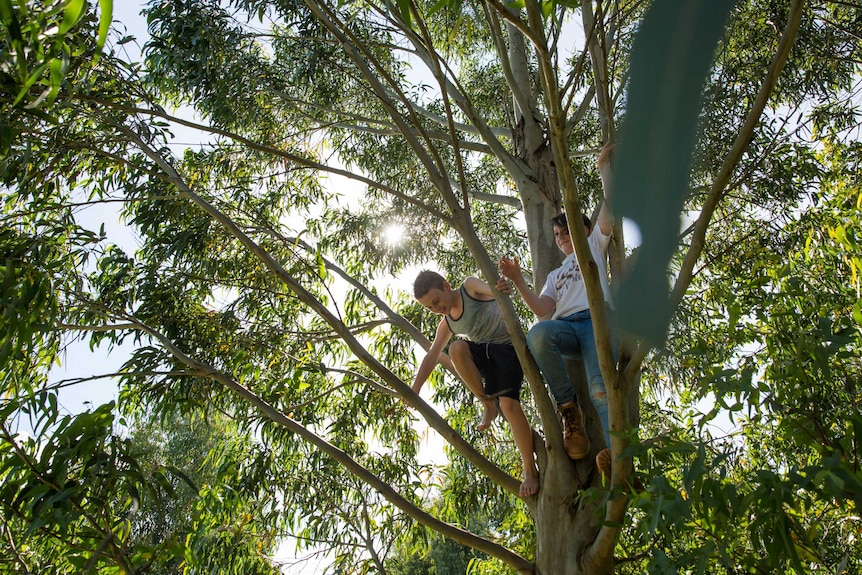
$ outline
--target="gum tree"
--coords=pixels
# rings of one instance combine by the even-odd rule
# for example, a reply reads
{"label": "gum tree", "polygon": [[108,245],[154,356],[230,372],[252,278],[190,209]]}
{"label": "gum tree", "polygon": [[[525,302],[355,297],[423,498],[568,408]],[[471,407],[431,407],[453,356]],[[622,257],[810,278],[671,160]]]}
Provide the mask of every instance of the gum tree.
{"label": "gum tree", "polygon": [[[134,342],[135,351],[122,370],[121,409],[229,414],[256,441],[242,483],[266,513],[284,513],[268,540],[288,533],[330,545],[343,566],[383,574],[391,544],[418,524],[486,555],[482,569],[544,574],[609,573],[618,570],[831,570],[852,558],[851,543],[809,526],[804,515],[815,510],[835,526],[855,521],[830,506],[858,505],[857,415],[836,416],[858,380],[859,308],[850,283],[835,291],[817,290],[811,318],[831,314],[831,321],[798,343],[796,359],[811,354],[829,366],[813,373],[785,358],[780,319],[792,313],[794,266],[821,237],[801,222],[825,217],[823,233],[834,233],[817,260],[824,270],[858,270],[852,226],[843,224],[857,187],[859,9],[839,2],[438,3],[152,2],[145,8],[151,35],[140,66],[120,59],[121,39],[97,58],[96,19],[72,2],[43,9],[4,0],[3,94],[5,307],[4,374],[7,418],[51,404],[42,376],[62,339],[86,333],[95,346]],[[536,287],[559,260],[547,220],[559,210],[592,213],[601,195],[593,157],[602,145],[620,140],[614,210],[638,223],[644,243],[629,259],[620,226],[610,263],[626,337],[621,362],[613,365],[601,306],[593,310],[611,408],[613,476],[603,487],[591,459],[572,463],[562,449],[559,423],[543,383],[523,343],[527,315],[505,296],[498,297],[526,372],[542,480],[539,496],[517,500],[517,461],[512,445],[497,446],[472,431],[470,402],[452,374],[437,374],[436,408],[409,391],[415,348],[428,347],[429,320],[407,294],[389,288],[387,279],[432,264],[454,279],[473,273],[495,280],[497,256],[514,253],[530,264]],[[77,224],[76,211],[91,203],[116,204],[141,241],[134,253]],[[845,374],[845,391],[810,398],[811,411],[784,418],[784,401],[763,386],[790,378],[786,365],[804,386],[789,387],[791,398]],[[442,471],[417,464],[416,414],[444,438],[450,460]],[[56,496],[56,485],[13,500],[22,522],[8,529],[14,549],[42,524],[25,512],[31,502]],[[748,410],[740,437],[715,443],[706,424],[718,412]],[[169,133],[181,126],[195,130],[207,143],[175,153]],[[687,430],[688,402],[704,398],[716,401],[696,432]],[[94,542],[81,553],[139,569],[143,556],[110,554]],[[678,408],[664,418],[655,395],[666,381],[690,383],[669,391]],[[753,448],[773,426],[783,431],[784,447],[759,456]],[[464,520],[479,505],[494,505],[494,524],[475,530]],[[218,534],[225,516],[216,499],[200,524]],[[453,516],[426,502],[428,484],[441,486]],[[403,225],[407,239],[396,245],[381,240],[390,223]],[[633,495],[633,455],[648,490]],[[594,454],[603,442],[592,413],[587,413]],[[26,480],[26,458],[11,458],[6,466]],[[196,120],[169,111],[181,103],[196,110]],[[576,251],[586,254],[585,238],[576,232]],[[825,344],[839,363],[814,352]],[[121,528],[101,540],[125,541]]]}

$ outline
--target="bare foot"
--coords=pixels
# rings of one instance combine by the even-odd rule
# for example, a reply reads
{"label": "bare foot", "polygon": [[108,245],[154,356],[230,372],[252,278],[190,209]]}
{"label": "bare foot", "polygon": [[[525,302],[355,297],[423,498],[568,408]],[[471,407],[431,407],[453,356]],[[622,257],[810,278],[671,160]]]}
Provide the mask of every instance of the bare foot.
{"label": "bare foot", "polygon": [[540,484],[538,476],[530,475],[526,475],[525,479],[521,484],[519,488],[519,495],[521,498],[530,496],[538,492]]}
{"label": "bare foot", "polygon": [[495,402],[491,400],[482,401],[484,409],[483,410],[482,418],[478,426],[478,431],[484,431],[488,429],[496,418],[498,414],[498,411]]}

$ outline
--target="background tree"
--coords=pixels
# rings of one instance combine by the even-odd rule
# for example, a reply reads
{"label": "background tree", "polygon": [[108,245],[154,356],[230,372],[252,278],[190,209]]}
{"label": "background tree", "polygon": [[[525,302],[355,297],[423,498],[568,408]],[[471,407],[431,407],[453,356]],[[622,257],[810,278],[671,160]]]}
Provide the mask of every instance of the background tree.
{"label": "background tree", "polygon": [[[121,411],[228,413],[258,456],[242,473],[241,490],[202,494],[197,527],[220,551],[183,557],[189,568],[210,568],[229,560],[232,512],[254,494],[268,519],[285,513],[285,522],[338,549],[338,566],[383,571],[396,528],[415,522],[486,555],[482,570],[569,574],[618,570],[835,572],[858,560],[858,543],[848,535],[859,522],[858,405],[860,306],[853,221],[858,221],[858,113],[860,8],[840,2],[631,2],[563,4],[345,4],[188,0],[150,3],[146,9],[151,35],[143,67],[125,62],[109,51],[95,58],[95,16],[67,17],[75,3],[41,9],[3,0],[3,247],[9,278],[4,284],[5,411],[12,417],[29,409],[20,398],[39,390],[62,337],[86,332],[94,346],[134,341],[136,349],[122,370]],[[515,254],[531,264],[536,287],[559,261],[547,220],[564,205],[572,216],[600,198],[593,154],[621,130],[618,212],[632,213],[645,238],[628,281],[645,289],[646,311],[631,307],[622,230],[611,260],[615,285],[621,285],[621,322],[635,330],[617,367],[611,360],[607,319],[593,307],[611,408],[613,478],[604,490],[590,458],[573,464],[562,450],[559,425],[509,299],[499,296],[530,385],[542,481],[539,496],[517,501],[517,458],[468,430],[464,391],[449,375],[437,374],[439,413],[409,389],[414,347],[428,346],[429,317],[386,279],[431,263],[454,279],[477,273],[492,281],[498,255]],[[478,534],[423,500],[429,475],[416,464],[417,438],[409,413],[417,413],[449,443],[449,466],[469,466],[471,483],[441,492],[462,520],[473,506],[493,499],[498,529]],[[131,255],[77,224],[74,213],[83,203],[117,201],[140,236],[141,247]],[[167,144],[172,124],[191,127],[209,136],[209,144],[175,158]],[[123,564],[96,541],[126,541],[121,531],[86,544],[80,556],[92,567]],[[31,457],[9,458],[3,482],[28,481]],[[34,59],[57,21],[59,53],[46,67]],[[35,532],[36,517],[24,516],[8,540],[15,550]],[[740,424],[735,434],[715,439],[709,422],[727,414]],[[381,242],[382,230],[395,221],[409,232],[401,245]],[[635,496],[628,491],[635,456],[648,490]],[[200,120],[174,118],[165,106],[192,104]],[[646,120],[682,120],[654,140]],[[645,170],[670,165],[667,190]],[[361,203],[338,193],[348,180],[360,185]],[[273,539],[290,530],[272,518],[266,534]],[[26,489],[17,502],[26,507],[43,495]],[[812,280],[812,269],[837,279],[827,286]],[[603,443],[590,411],[594,452]],[[575,229],[576,251],[585,255],[585,238]],[[655,161],[645,168],[634,163],[639,154]]]}
{"label": "background tree", "polygon": [[168,574],[183,573],[188,564],[196,565],[196,570],[203,570],[207,565],[228,571],[279,573],[271,558],[278,542],[271,534],[281,532],[281,515],[268,513],[267,497],[245,488],[241,480],[250,471],[262,475],[258,461],[259,452],[249,438],[236,434],[234,425],[225,418],[211,413],[207,421],[190,419],[179,413],[171,413],[163,421],[139,417],[128,433],[130,450],[149,480],[140,491],[140,506],[132,518],[128,548],[149,549],[150,561],[143,569],[150,573]]}

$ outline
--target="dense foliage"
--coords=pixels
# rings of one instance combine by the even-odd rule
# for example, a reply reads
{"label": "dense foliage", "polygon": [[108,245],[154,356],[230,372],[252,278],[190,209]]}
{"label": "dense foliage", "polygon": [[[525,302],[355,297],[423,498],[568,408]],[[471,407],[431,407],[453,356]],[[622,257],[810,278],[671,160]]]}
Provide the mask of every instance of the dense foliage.
{"label": "dense foliage", "polygon": [[[273,573],[282,541],[326,552],[332,573],[768,573],[852,573],[860,570],[862,311],[860,89],[862,85],[862,10],[853,3],[743,0],[723,3],[729,16],[715,48],[705,33],[671,38],[712,56],[688,130],[690,163],[634,135],[639,90],[662,90],[662,74],[633,74],[651,3],[366,2],[153,0],[145,8],[150,34],[140,63],[126,57],[127,38],[108,30],[111,2],[0,0],[0,200],[0,306],[0,446],[0,572]],[[483,435],[475,430],[476,406],[452,373],[433,374],[433,406],[410,392],[409,383],[435,322],[409,293],[409,281],[422,266],[443,270],[453,283],[470,274],[495,279],[494,263],[501,255],[519,255],[536,286],[559,259],[546,219],[562,208],[590,213],[601,197],[594,154],[621,132],[624,212],[641,224],[645,243],[632,254],[619,229],[611,262],[615,285],[652,274],[644,301],[669,302],[623,308],[624,314],[645,316],[646,331],[632,334],[611,388],[614,482],[603,486],[590,461],[574,465],[559,455],[558,425],[541,381],[528,365],[523,405],[544,442],[536,442],[544,482],[539,497],[517,499],[520,461],[505,422]],[[132,348],[118,374],[119,401],[69,415],[56,402],[61,383],[51,373],[69,342],[83,339],[104,353]],[[686,186],[667,197],[636,190],[638,173],[625,162],[637,154],[669,161]],[[119,210],[133,240],[86,227],[81,216],[101,206]],[[501,298],[515,340],[534,321],[519,302]],[[446,457],[427,461],[421,420],[446,441]],[[709,0],[664,2],[683,17]],[[172,134],[181,129],[201,143],[180,147]],[[387,241],[386,230],[395,223],[405,231],[401,241]],[[555,540],[571,559],[546,551]]]}

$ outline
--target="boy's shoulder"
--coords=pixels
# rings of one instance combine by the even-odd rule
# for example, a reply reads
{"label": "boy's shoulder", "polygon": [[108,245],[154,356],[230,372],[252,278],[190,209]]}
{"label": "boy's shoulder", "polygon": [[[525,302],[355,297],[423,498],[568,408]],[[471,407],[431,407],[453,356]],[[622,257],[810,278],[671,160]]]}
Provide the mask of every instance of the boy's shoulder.
{"label": "boy's shoulder", "polygon": [[609,245],[612,235],[613,234],[605,234],[597,224],[588,237],[588,244],[592,246],[604,249]]}
{"label": "boy's shoulder", "polygon": [[468,295],[476,299],[488,299],[489,295],[492,300],[493,298],[493,294],[490,290],[490,288],[487,283],[478,278],[470,275],[469,277],[465,278],[462,284]]}

